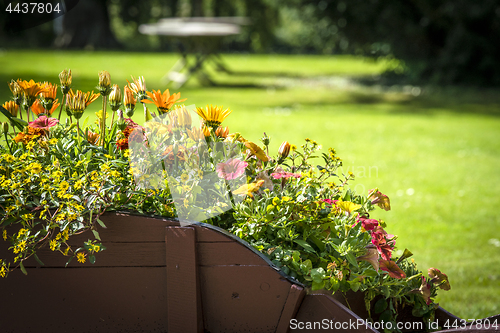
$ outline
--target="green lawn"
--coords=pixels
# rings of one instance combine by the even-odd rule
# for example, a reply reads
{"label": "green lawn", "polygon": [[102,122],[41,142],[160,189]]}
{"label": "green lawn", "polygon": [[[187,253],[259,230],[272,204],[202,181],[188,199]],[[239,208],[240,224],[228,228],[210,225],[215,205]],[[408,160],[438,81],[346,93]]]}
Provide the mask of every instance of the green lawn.
{"label": "green lawn", "polygon": [[[183,97],[189,98],[186,104],[201,106],[208,104],[223,105],[234,110],[226,122],[231,131],[241,132],[246,138],[258,142],[264,131],[271,136],[274,150],[285,140],[299,145],[306,137],[319,141],[324,147],[334,147],[344,161],[344,171],[353,171],[357,176],[354,188],[363,193],[376,186],[391,198],[392,211],[375,211],[372,217],[386,219],[389,232],[399,236],[397,243],[399,249],[409,248],[422,271],[434,266],[449,275],[452,286],[450,292],[441,292],[438,302],[449,311],[464,318],[480,318],[500,313],[500,218],[496,210],[500,205],[500,95],[498,91],[490,90],[422,88],[421,93],[414,87],[362,87],[354,83],[358,78],[377,76],[387,65],[353,57],[258,55],[227,55],[223,57],[235,74],[215,74],[215,79],[224,85],[217,87],[202,87],[194,80],[180,90]],[[149,89],[166,89],[160,79],[178,58],[175,54],[155,54],[100,52],[0,51],[0,82],[5,82],[0,91],[1,104],[11,97],[6,83],[13,78],[58,81],[57,74],[64,68],[72,68],[75,88],[87,90],[96,86],[98,70],[109,70],[113,82],[123,86],[131,76],[144,75]],[[90,117],[99,109],[99,100],[87,112]],[[138,122],[143,122],[140,111],[133,118]]]}

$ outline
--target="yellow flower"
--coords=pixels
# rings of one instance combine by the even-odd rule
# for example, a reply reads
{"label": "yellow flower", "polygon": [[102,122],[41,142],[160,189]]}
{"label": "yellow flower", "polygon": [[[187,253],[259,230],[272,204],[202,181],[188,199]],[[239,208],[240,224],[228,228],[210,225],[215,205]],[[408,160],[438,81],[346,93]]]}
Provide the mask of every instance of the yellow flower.
{"label": "yellow flower", "polygon": [[69,90],[72,83],[72,75],[71,70],[64,70],[59,74],[60,84],[61,82],[61,87],[63,94],[66,94]]}
{"label": "yellow flower", "polygon": [[38,95],[46,91],[46,89],[44,85],[33,80],[28,81],[24,80],[23,81],[19,80],[17,82],[18,84],[21,88],[25,97],[29,107],[32,105]]}
{"label": "yellow flower", "polygon": [[229,109],[222,110],[223,106],[217,106],[207,105],[205,109],[198,107],[196,109],[197,114],[202,118],[205,124],[213,128],[214,130],[221,125],[221,124],[227,117],[232,111]]}
{"label": "yellow flower", "polygon": [[185,101],[186,99],[180,100],[180,93],[175,93],[171,95],[168,88],[162,94],[160,90],[149,92],[146,93],[153,101],[145,100],[141,101],[144,103],[154,103],[157,107],[158,111],[162,114],[168,112],[175,103],[179,103]]}
{"label": "yellow flower", "polygon": [[33,174],[39,174],[42,170],[42,165],[36,162],[32,163],[27,168],[32,171],[30,172]]}
{"label": "yellow flower", "polygon": [[23,253],[26,248],[26,240],[21,240],[20,242],[15,245],[13,250],[14,254]]}
{"label": "yellow flower", "polygon": [[113,111],[116,111],[121,106],[122,100],[122,94],[120,89],[118,85],[116,84],[114,84],[112,88],[111,92],[108,98],[109,103]]}
{"label": "yellow flower", "polygon": [[7,230],[3,230],[3,238],[5,242],[7,239]]}
{"label": "yellow flower", "polygon": [[77,261],[81,263],[85,263],[86,259],[86,254],[82,253],[83,252],[79,252],[77,254],[76,253]]}
{"label": "yellow flower", "polygon": [[[95,113],[98,119],[101,120],[102,120],[103,114],[103,110],[101,110]],[[108,112],[106,112],[105,116],[106,120],[109,116]]]}
{"label": "yellow flower", "polygon": [[181,181],[186,182],[188,179],[189,181],[189,175],[185,173],[184,172],[181,176]]}
{"label": "yellow flower", "polygon": [[248,141],[244,143],[245,145],[249,150],[252,155],[254,155],[262,161],[266,162],[267,160],[268,162],[268,158],[264,151],[258,146],[254,143]]}
{"label": "yellow flower", "polygon": [[342,210],[350,214],[354,211],[362,207],[361,205],[348,201],[343,201],[339,200],[336,204],[336,206],[340,208]]}
{"label": "yellow flower", "polygon": [[53,251],[57,250],[58,244],[56,240],[54,239],[50,241],[50,245],[49,245],[51,250]]}
{"label": "yellow flower", "polygon": [[99,82],[98,87],[97,87],[103,96],[107,96],[110,93],[111,89],[111,83],[110,76],[109,72],[105,71],[101,71],[98,75],[99,75]]}
{"label": "yellow flower", "polygon": [[263,184],[265,180],[259,180],[257,181],[249,184],[245,184],[239,187],[237,190],[233,191],[233,194],[243,195],[247,195],[251,197],[253,197],[253,193],[257,191]]}

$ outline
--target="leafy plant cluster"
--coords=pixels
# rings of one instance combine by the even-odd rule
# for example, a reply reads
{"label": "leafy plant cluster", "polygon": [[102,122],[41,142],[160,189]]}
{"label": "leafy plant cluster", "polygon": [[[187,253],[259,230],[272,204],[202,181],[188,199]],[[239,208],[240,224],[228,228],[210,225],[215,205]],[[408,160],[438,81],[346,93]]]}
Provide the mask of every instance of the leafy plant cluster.
{"label": "leafy plant cluster", "polygon": [[[402,307],[411,306],[415,315],[431,321],[437,304],[432,301],[438,289],[450,289],[447,276],[434,268],[428,269],[427,276],[417,269],[408,249],[395,258],[396,236],[386,233],[386,222],[370,217],[375,207],[390,210],[390,199],[376,188],[365,195],[355,193],[349,186],[355,175],[341,172],[342,161],[331,147],[323,153],[319,144],[309,138],[299,147],[284,141],[275,155],[270,152],[270,136],[264,135],[261,146],[247,140],[239,133],[229,133],[229,128],[220,126],[232,111],[216,106],[192,109],[173,105],[182,101],[179,94],[147,90],[143,77],[130,81],[123,89],[111,84],[109,72],[99,73],[98,94],[71,90],[71,72],[63,71],[60,76],[63,103],[57,103],[55,84],[19,80],[9,83],[14,98],[0,109],[9,121],[2,126],[5,143],[0,149],[0,225],[3,241],[10,250],[11,258],[0,258],[0,277],[19,267],[26,274],[23,262],[32,256],[41,263],[36,253],[40,248],[47,247],[81,263],[96,261],[96,254],[106,249],[98,234],[99,216],[106,211],[121,210],[207,222],[224,228],[246,241],[265,255],[285,273],[315,290],[325,289],[331,292],[364,292],[367,309],[374,319],[395,322]],[[85,108],[101,96],[103,105],[95,124],[80,123]],[[145,124],[141,127],[131,119],[137,102],[143,103]],[[82,244],[74,244],[71,237],[90,230],[95,236]],[[145,107],[149,102],[156,105],[158,116]],[[111,125],[106,125],[108,102],[111,109]],[[68,116],[64,125],[60,120],[63,109]],[[60,104],[59,117],[52,116]],[[202,119],[200,125],[195,122],[196,114]]]}

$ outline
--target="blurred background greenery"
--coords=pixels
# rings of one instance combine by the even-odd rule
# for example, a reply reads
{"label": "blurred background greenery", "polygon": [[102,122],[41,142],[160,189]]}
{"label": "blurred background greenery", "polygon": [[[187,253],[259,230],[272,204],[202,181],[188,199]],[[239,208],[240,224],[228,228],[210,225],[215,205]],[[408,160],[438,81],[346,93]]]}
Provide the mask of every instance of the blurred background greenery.
{"label": "blurred background greenery", "polygon": [[[411,249],[420,269],[438,268],[450,276],[452,290],[440,293],[438,301],[448,310],[464,318],[480,318],[500,313],[500,218],[497,212],[500,201],[500,95],[497,87],[500,82],[500,7],[497,1],[439,0],[386,1],[226,0],[123,0],[72,1],[76,6],[61,18],[30,28],[29,16],[15,16],[0,10],[0,83],[0,104],[12,98],[6,83],[18,78],[58,83],[57,73],[66,68],[72,69],[74,89],[95,90],[99,70],[109,70],[113,82],[123,87],[131,76],[144,75],[148,89],[166,89],[163,76],[179,58],[175,38],[140,35],[137,26],[173,16],[246,16],[253,21],[238,35],[225,38],[221,47],[224,59],[233,73],[209,72],[219,85],[206,87],[193,79],[180,89],[188,104],[200,106],[210,104],[223,105],[234,110],[226,122],[232,132],[237,131],[256,143],[265,131],[272,137],[271,147],[276,150],[284,139],[299,146],[307,136],[326,147],[334,147],[344,162],[344,172],[351,171],[357,176],[353,188],[364,193],[377,186],[392,199],[393,211],[375,211],[372,217],[387,220],[389,232],[398,235],[398,249]],[[100,103],[95,101],[83,116],[92,122]],[[133,118],[138,123],[144,122],[138,110]]]}

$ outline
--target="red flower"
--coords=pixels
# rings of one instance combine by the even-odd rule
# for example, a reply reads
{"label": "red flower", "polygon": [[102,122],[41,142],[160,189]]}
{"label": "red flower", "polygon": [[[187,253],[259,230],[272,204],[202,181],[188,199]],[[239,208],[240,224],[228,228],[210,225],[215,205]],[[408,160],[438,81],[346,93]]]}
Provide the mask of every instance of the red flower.
{"label": "red flower", "polygon": [[390,260],[395,244],[394,235],[387,234],[387,232],[380,226],[376,226],[371,233],[372,237],[372,244],[376,246],[383,259]]}
{"label": "red flower", "polygon": [[381,270],[386,271],[388,272],[391,277],[398,279],[404,278],[407,276],[406,275],[403,270],[401,270],[395,262],[390,260],[379,260],[379,266]]}
{"label": "red flower", "polygon": [[40,116],[40,117],[33,121],[29,123],[29,126],[33,128],[37,128],[44,129],[48,130],[49,128],[54,126],[58,124],[59,120],[55,118],[49,118],[45,116]]}
{"label": "red flower", "polygon": [[361,222],[362,224],[363,229],[364,229],[367,231],[371,231],[375,229],[375,228],[379,226],[378,221],[374,219],[371,219],[360,217],[357,222]]}
{"label": "red flower", "polygon": [[122,150],[125,150],[129,148],[128,141],[128,139],[126,138],[125,138],[118,140],[116,143],[117,147]]}

